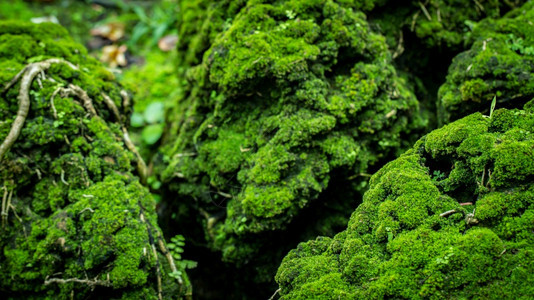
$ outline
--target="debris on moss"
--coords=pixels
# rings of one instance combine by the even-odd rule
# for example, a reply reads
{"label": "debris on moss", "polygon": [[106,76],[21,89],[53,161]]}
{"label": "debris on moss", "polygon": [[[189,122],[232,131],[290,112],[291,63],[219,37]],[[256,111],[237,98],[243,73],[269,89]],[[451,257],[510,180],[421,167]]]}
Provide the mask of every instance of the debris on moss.
{"label": "debris on moss", "polygon": [[147,189],[139,183],[147,169],[130,140],[124,123],[127,119],[129,98],[116,82],[113,75],[87,54],[85,49],[73,41],[62,27],[51,23],[35,24],[3,20],[0,25],[0,83],[3,89],[0,95],[0,129],[1,153],[0,178],[2,202],[0,237],[0,292],[13,298],[28,299],[65,299],[98,297],[130,299],[134,298],[155,299],[188,293],[185,274],[179,277],[168,276],[178,270],[171,255],[167,250],[156,218],[155,202]]}
{"label": "debris on moss", "polygon": [[163,152],[166,168],[162,173],[162,180],[180,197],[188,196],[191,202],[179,204],[191,207],[203,216],[205,233],[211,247],[222,251],[224,260],[242,264],[250,261],[266,241],[260,241],[260,234],[283,229],[306,208],[316,206],[318,197],[329,187],[331,176],[339,176],[357,191],[364,190],[368,171],[401,153],[425,126],[427,120],[419,113],[419,104],[405,78],[396,72],[384,37],[373,32],[360,9],[370,9],[374,2],[292,1],[265,4],[249,1],[199,1],[182,3],[181,40],[178,46],[182,59],[179,64],[187,81],[184,85],[184,97],[169,114],[171,121]]}
{"label": "debris on moss", "polygon": [[490,108],[490,104],[493,98],[497,99],[497,107],[520,108],[534,96],[534,45],[534,27],[531,22],[534,18],[534,4],[531,0],[521,7],[512,11],[500,19],[486,19],[476,24],[469,36],[472,44],[471,48],[455,57],[449,69],[447,80],[439,90],[439,118],[442,123],[446,123],[476,111],[487,112]]}
{"label": "debris on moss", "polygon": [[475,113],[432,132],[418,141],[413,148],[381,169],[371,178],[369,190],[365,193],[363,202],[354,212],[346,229],[332,238],[323,237],[301,244],[284,258],[276,276],[282,299],[367,299],[400,298],[412,299],[429,298],[476,298],[509,299],[528,298],[534,296],[534,237],[532,233],[534,229],[534,136],[531,130],[534,123],[534,111],[531,104],[522,109],[497,109],[490,117]]}

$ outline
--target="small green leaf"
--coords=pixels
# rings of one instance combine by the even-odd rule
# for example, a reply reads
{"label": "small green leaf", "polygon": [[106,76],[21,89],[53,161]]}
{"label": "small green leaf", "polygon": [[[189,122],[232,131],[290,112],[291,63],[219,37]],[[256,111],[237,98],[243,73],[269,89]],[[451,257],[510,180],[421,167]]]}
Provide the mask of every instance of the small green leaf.
{"label": "small green leaf", "polygon": [[160,138],[163,132],[163,125],[161,124],[153,124],[155,125],[150,125],[145,127],[142,132],[142,138],[145,143],[149,145],[152,145],[156,143]]}
{"label": "small green leaf", "polygon": [[131,126],[134,127],[140,127],[144,126],[144,118],[143,114],[136,112],[135,112],[131,115],[130,122]]}
{"label": "small green leaf", "polygon": [[494,96],[494,97],[491,104],[490,113],[490,118],[491,118],[496,105],[496,96]]}
{"label": "small green leaf", "polygon": [[156,123],[160,123],[164,121],[164,104],[161,102],[151,102],[146,108],[144,112],[144,118],[147,123],[152,124]]}

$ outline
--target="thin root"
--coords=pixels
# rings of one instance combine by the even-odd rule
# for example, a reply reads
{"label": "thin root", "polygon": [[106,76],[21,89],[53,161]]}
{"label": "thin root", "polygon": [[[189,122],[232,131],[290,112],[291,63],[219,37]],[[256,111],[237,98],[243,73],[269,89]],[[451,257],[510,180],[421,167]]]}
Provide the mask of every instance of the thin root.
{"label": "thin root", "polygon": [[128,133],[127,129],[123,126],[122,128],[123,134],[123,139],[127,148],[132,152],[134,153],[137,159],[137,167],[141,182],[145,183],[148,173],[146,164],[135,146],[131,140]]}
{"label": "thin root", "polygon": [[76,70],[79,69],[71,63],[62,59],[53,58],[43,61],[30,64],[21,70],[4,88],[4,92],[8,90],[12,86],[20,79],[21,82],[18,96],[19,106],[15,119],[7,136],[0,146],[0,161],[4,155],[12,146],[20,134],[30,108],[30,99],[29,92],[33,81],[37,75],[46,70],[53,64],[59,63],[63,63]]}
{"label": "thin root", "polygon": [[4,192],[2,200],[1,214],[2,218],[2,227],[5,227],[5,220],[4,216],[7,216],[6,207],[8,206],[6,205],[7,201],[8,191],[6,187],[4,185],[3,190],[4,188]]}
{"label": "thin root", "polygon": [[281,289],[279,289],[281,288],[277,289],[274,293],[268,300],[273,300],[275,296],[279,293]]}
{"label": "thin root", "polygon": [[430,22],[431,20],[432,22],[432,18],[425,6],[422,2],[418,2],[419,5],[424,14]]}
{"label": "thin root", "polygon": [[121,122],[121,119],[119,111],[117,107],[113,101],[107,94],[103,93],[102,92],[102,96],[103,98],[105,103],[108,107],[113,113],[115,117],[118,122]]}
{"label": "thin root", "polygon": [[96,286],[100,286],[111,287],[112,285],[110,281],[108,280],[102,281],[104,280],[97,280],[96,278],[92,280],[88,279],[68,278],[70,279],[52,278],[47,278],[49,277],[45,278],[44,285],[48,285],[53,283],[62,284],[70,283],[72,282],[84,284],[89,286],[93,288]]}
{"label": "thin root", "polygon": [[451,210],[450,210],[440,214],[440,217],[446,217],[453,214],[458,212],[457,210],[453,209]]}

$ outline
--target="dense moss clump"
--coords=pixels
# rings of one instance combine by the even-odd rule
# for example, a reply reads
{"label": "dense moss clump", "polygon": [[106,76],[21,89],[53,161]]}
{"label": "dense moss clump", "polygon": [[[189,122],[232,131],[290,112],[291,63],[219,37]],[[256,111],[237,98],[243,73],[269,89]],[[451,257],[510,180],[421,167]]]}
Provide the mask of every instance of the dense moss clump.
{"label": "dense moss clump", "polygon": [[370,189],[365,193],[363,202],[354,212],[346,230],[331,238],[321,238],[301,244],[289,253],[280,266],[276,278],[280,286],[282,299],[368,299],[397,298],[413,299],[428,298],[458,298],[525,299],[534,296],[534,151],[534,111],[531,103],[523,110],[495,110],[491,117],[476,113],[436,130],[419,140],[413,148],[381,169],[371,178]]}
{"label": "dense moss clump", "polygon": [[[223,250],[223,259],[245,262],[262,243],[258,234],[284,228],[330,186],[331,176],[337,176],[354,190],[362,190],[365,185],[364,175],[375,166],[398,154],[407,147],[411,137],[425,126],[425,119],[419,115],[419,104],[405,78],[395,71],[384,37],[371,31],[364,15],[360,10],[372,7],[374,1],[291,1],[269,4],[256,1],[202,1],[197,8],[182,5],[183,19],[190,23],[181,27],[187,41],[182,43],[182,66],[190,66],[184,74],[188,81],[184,86],[183,99],[170,116],[171,124],[165,150],[168,166],[161,176],[177,194],[190,196],[193,200],[188,204],[204,215],[206,234],[215,248]],[[184,44],[192,45],[186,51]]]}
{"label": "dense moss clump", "polygon": [[443,47],[460,50],[466,40],[466,34],[471,31],[475,23],[485,18],[498,18],[508,11],[527,1],[524,0],[514,1],[500,1],[496,0],[482,1],[446,0],[435,0],[421,1],[416,0],[412,1],[386,1],[388,3],[371,12],[372,22],[377,24],[379,29],[388,36],[388,44],[401,46],[405,40],[401,34],[410,32],[422,41],[421,45],[430,48]]}
{"label": "dense moss clump", "polygon": [[156,219],[155,202],[146,188],[141,185],[136,174],[144,176],[144,166],[133,146],[123,125],[130,99],[116,82],[113,75],[87,54],[84,48],[70,39],[66,30],[54,24],[46,23],[40,25],[2,21],[0,26],[0,85],[4,88],[0,96],[0,177],[2,204],[0,238],[0,293],[9,298],[79,299],[86,298],[160,299],[186,291],[179,283],[186,279],[184,274],[180,274],[167,251]]}
{"label": "dense moss clump", "polygon": [[534,27],[532,23],[534,19],[534,2],[530,1],[522,7],[512,11],[500,20],[487,19],[477,23],[469,37],[472,48],[455,57],[449,71],[446,83],[440,88],[439,97],[440,118],[442,122],[449,122],[476,111],[488,111],[493,97],[497,98],[497,107],[520,107],[534,96],[534,45]]}

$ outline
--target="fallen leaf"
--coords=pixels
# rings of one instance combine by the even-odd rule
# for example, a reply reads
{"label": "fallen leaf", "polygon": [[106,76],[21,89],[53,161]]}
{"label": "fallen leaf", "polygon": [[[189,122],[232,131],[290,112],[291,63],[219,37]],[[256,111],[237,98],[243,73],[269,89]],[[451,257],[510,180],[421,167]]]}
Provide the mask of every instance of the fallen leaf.
{"label": "fallen leaf", "polygon": [[112,41],[116,41],[120,39],[124,36],[125,32],[125,27],[123,23],[116,22],[112,22],[101,26],[96,27],[92,29],[91,28],[90,34],[93,36],[99,36],[104,37]]}
{"label": "fallen leaf", "polygon": [[166,52],[170,51],[174,49],[178,41],[178,36],[175,34],[170,34],[172,35],[167,35],[161,38],[158,42],[158,46],[162,51]]}
{"label": "fallen leaf", "polygon": [[110,45],[102,48],[102,54],[100,60],[105,63],[108,63],[110,67],[114,68],[118,66],[122,66],[123,67],[127,65],[127,62],[125,54],[127,50],[127,45],[116,46],[118,45]]}

